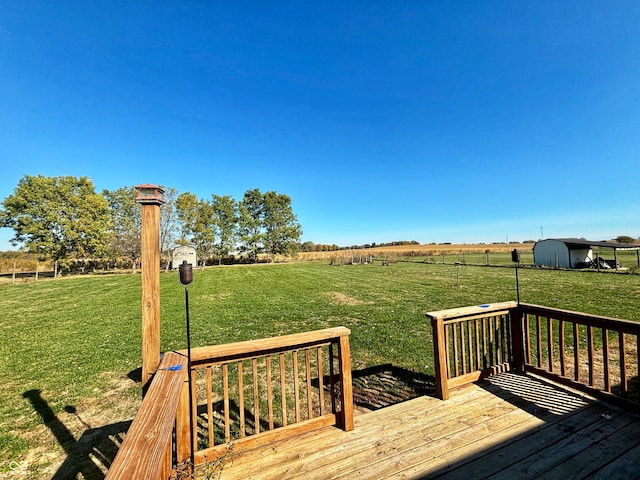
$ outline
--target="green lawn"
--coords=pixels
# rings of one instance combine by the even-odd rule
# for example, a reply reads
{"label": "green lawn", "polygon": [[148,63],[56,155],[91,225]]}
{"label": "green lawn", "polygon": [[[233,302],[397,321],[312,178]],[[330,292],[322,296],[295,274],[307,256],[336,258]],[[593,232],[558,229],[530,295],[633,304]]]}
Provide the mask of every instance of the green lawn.
{"label": "green lawn", "polygon": [[[424,312],[460,306],[516,299],[514,268],[480,267],[402,262],[386,267],[375,265],[330,266],[324,263],[299,263],[249,266],[218,267],[194,271],[194,281],[189,290],[193,347],[344,325],[351,329],[352,360],[354,369],[388,363],[418,372],[433,374],[431,329]],[[140,393],[139,386],[126,377],[140,366],[140,275],[89,276],[0,285],[0,374],[3,384],[0,405],[0,472],[7,471],[8,463],[22,457],[40,444],[30,433],[43,423],[43,416],[50,420],[66,409],[91,405],[109,410],[125,400],[135,405]],[[640,321],[640,275],[606,273],[519,269],[521,301]],[[161,274],[162,351],[186,347],[184,317],[184,291],[175,272]],[[25,394],[39,389],[48,409],[36,410]],[[114,384],[126,384],[114,395]]]}

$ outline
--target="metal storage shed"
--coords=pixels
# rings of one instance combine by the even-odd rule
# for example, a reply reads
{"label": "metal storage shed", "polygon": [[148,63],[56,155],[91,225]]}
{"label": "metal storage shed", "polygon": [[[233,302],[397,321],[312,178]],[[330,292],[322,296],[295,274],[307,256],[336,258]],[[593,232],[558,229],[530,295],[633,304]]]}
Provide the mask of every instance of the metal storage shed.
{"label": "metal storage shed", "polygon": [[[536,242],[533,249],[534,257],[534,264],[537,266],[544,266],[558,268],[581,268],[608,265],[608,268],[617,268],[618,264],[617,259],[617,250],[637,250],[638,266],[640,266],[640,247],[622,243],[590,241],[589,240],[573,238],[562,238],[560,239],[547,239]],[[613,265],[602,263],[596,264],[596,259],[593,254],[593,247],[608,248],[613,249],[614,259]]]}

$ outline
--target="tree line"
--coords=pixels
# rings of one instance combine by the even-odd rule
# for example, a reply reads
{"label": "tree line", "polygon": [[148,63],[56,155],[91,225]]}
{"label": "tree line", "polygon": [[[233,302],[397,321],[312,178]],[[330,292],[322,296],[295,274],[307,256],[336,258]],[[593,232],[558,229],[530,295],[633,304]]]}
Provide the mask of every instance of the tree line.
{"label": "tree line", "polygon": [[[12,228],[14,233],[11,243],[43,260],[51,260],[63,267],[79,260],[94,260],[127,261],[134,270],[140,258],[141,207],[136,202],[136,190],[134,186],[96,192],[92,181],[87,177],[62,176],[54,177],[24,175],[19,182],[13,193],[3,200],[0,210],[0,226]],[[165,264],[169,263],[172,249],[179,245],[192,245],[196,250],[201,266],[214,260],[220,263],[238,255],[250,262],[257,262],[260,255],[295,255],[300,249],[301,227],[292,209],[290,196],[271,191],[263,193],[258,189],[247,190],[241,200],[214,194],[208,199],[202,199],[189,192],[179,193],[173,188],[165,188],[165,204],[161,208],[160,247]]]}

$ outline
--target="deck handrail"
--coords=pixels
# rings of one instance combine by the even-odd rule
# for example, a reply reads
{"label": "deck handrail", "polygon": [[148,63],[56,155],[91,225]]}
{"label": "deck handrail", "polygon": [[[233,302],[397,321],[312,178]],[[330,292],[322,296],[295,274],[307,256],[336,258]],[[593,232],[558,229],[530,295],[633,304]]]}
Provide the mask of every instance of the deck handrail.
{"label": "deck handrail", "polygon": [[444,400],[448,399],[450,389],[469,383],[496,372],[514,368],[516,363],[521,363],[517,350],[513,348],[513,336],[518,332],[514,314],[517,303],[513,301],[428,312],[426,316],[431,319],[433,334],[436,396]]}
{"label": "deck handrail", "polygon": [[[458,308],[426,313],[432,322],[437,397],[448,399],[449,390],[477,380],[484,376],[508,369],[539,374],[555,381],[603,398],[637,408],[640,400],[636,391],[640,385],[640,373],[638,368],[640,357],[640,323],[626,320],[524,303],[505,302],[493,304]],[[634,389],[629,387],[635,381]]]}
{"label": "deck handrail", "polygon": [[[107,475],[107,480],[142,478],[153,480],[166,480],[173,471],[187,464],[190,457],[190,425],[194,425],[194,438],[198,438],[194,454],[196,466],[224,457],[233,443],[233,453],[277,439],[287,438],[328,425],[337,425],[347,431],[354,428],[349,337],[350,331],[345,326],[230,344],[195,348],[191,350],[192,378],[193,424],[190,420],[187,351],[167,352],[152,380],[139,410]],[[252,405],[255,421],[252,433],[244,417],[245,407],[243,397],[245,388],[242,362],[249,362],[252,367],[252,394],[246,403]],[[204,416],[209,437],[213,439],[213,425],[216,415],[224,417],[225,438],[223,444],[201,446],[203,441],[202,422]],[[222,396],[219,403],[223,406],[221,412],[214,412],[212,369],[224,371]],[[232,386],[230,369],[236,367],[236,381],[240,398],[235,408],[243,420],[229,419],[234,401],[229,392]],[[260,409],[267,408],[262,402],[268,403],[268,428],[260,432]],[[272,389],[271,356],[280,359],[273,362],[276,373],[272,376],[280,381],[281,390]],[[302,419],[299,390],[303,392],[308,406],[307,417]],[[272,409],[279,402],[284,416],[276,426]],[[239,438],[230,438],[231,424],[241,424],[243,431]],[[288,422],[286,415],[287,404],[295,402],[295,418]],[[293,363],[293,374],[286,372],[285,357]],[[203,391],[203,377],[207,391],[204,398],[197,395]],[[298,369],[298,357],[303,355],[302,367]],[[293,382],[293,388],[284,382],[288,379]],[[268,387],[263,389],[260,382],[266,382]],[[316,408],[319,414],[315,415],[310,411]]]}
{"label": "deck handrail", "polygon": [[[640,402],[637,390],[639,372],[638,368],[640,357],[640,323],[632,321],[565,310],[530,304],[520,304],[519,310],[523,327],[524,362],[526,370],[599,397],[637,409]],[[635,389],[628,388],[633,381],[636,385]]]}
{"label": "deck handrail", "polygon": [[106,476],[106,480],[128,480],[136,478],[155,479],[167,479],[173,466],[172,457],[172,438],[180,395],[186,378],[187,358],[174,352],[167,352],[163,358],[138,411]]}
{"label": "deck handrail", "polygon": [[[338,425],[346,431],[353,430],[353,403],[349,346],[350,330],[344,327],[336,327],[327,329],[249,341],[191,349],[194,408],[205,403],[207,407],[200,417],[206,432],[195,452],[196,464],[214,461],[226,455],[230,448],[235,452],[328,425]],[[186,459],[188,431],[188,403],[184,402],[179,406],[177,440],[179,461]],[[207,400],[197,400],[198,392],[207,391]],[[188,391],[182,395],[188,399]],[[328,354],[322,352],[326,346]],[[218,392],[214,391],[217,382]]]}

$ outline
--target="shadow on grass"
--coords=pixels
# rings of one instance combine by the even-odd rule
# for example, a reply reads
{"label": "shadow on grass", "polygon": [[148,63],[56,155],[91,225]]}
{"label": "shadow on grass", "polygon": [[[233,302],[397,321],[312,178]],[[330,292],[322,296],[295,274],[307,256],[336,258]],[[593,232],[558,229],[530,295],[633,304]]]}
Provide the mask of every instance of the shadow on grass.
{"label": "shadow on grass", "polygon": [[82,419],[78,414],[74,406],[65,406],[65,412],[76,417],[86,428],[77,440],[72,432],[56,415],[42,395],[40,390],[35,389],[23,392],[23,397],[28,400],[64,450],[67,455],[65,460],[53,476],[51,480],[63,480],[81,478],[88,480],[102,480],[111,464],[132,421],[123,421],[93,428]]}
{"label": "shadow on grass", "polygon": [[368,410],[375,410],[425,395],[435,396],[435,381],[433,376],[416,372],[389,364],[383,364],[359,370],[352,371],[353,395],[355,406]]}

